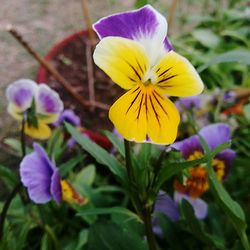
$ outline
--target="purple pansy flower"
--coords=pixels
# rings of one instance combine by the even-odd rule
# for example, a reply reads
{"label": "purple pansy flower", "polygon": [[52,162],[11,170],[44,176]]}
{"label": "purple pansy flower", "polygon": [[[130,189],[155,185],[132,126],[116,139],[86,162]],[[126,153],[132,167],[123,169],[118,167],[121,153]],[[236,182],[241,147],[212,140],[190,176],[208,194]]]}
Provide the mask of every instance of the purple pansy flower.
{"label": "purple pansy flower", "polygon": [[73,125],[74,126],[79,127],[81,123],[79,116],[76,115],[73,110],[69,109],[65,109],[61,114],[58,119],[58,120],[53,124],[57,127],[61,125],[64,121],[69,123]]}
{"label": "purple pansy flower", "polygon": [[[185,177],[183,183],[180,183],[177,179],[175,183],[175,187],[178,192],[183,193],[192,197],[196,198],[203,194],[208,189],[207,174],[206,170],[203,165],[199,166],[193,167],[188,170],[191,177]],[[231,140],[230,128],[227,124],[221,123],[209,125],[201,129],[199,133],[204,139],[208,145],[211,150],[222,144],[227,142]],[[227,177],[232,166],[233,159],[234,159],[236,154],[234,150],[230,149],[226,149],[214,156],[212,164],[218,179],[218,180],[223,181]],[[175,149],[180,151],[186,160],[192,160],[200,158],[204,153],[203,149],[200,142],[198,135],[195,135],[182,141],[174,143],[172,146]]]}
{"label": "purple pansy flower", "polygon": [[[163,191],[161,190],[158,194],[156,202],[154,208],[154,213],[162,213],[166,215],[170,220],[174,222],[179,220],[180,218],[180,212],[178,206],[182,199],[186,200],[190,203],[194,210],[195,215],[197,219],[205,219],[207,215],[208,209],[207,203],[201,199],[200,198],[194,199],[186,195],[176,192],[174,194],[174,199],[173,199],[167,194]],[[162,231],[157,217],[153,217],[152,224],[153,222],[153,229],[154,233],[160,237],[162,237]]]}
{"label": "purple pansy flower", "polygon": [[51,130],[48,125],[52,123],[57,120],[59,115],[63,109],[63,104],[58,94],[53,90],[44,84],[37,85],[34,81],[26,79],[22,79],[12,83],[6,90],[6,95],[9,102],[8,107],[8,111],[12,117],[20,121],[25,118],[24,132],[28,135],[34,138],[39,139],[47,139],[51,134]]}
{"label": "purple pansy flower", "polygon": [[35,143],[33,144],[34,152],[25,156],[20,165],[20,172],[21,180],[24,186],[27,187],[30,199],[36,203],[41,204],[46,203],[51,200],[55,200],[58,204],[62,198],[62,192],[60,182],[60,178],[58,170],[52,161],[51,162],[46,153],[42,147],[39,144]]}
{"label": "purple pansy flower", "polygon": [[82,205],[86,203],[87,199],[82,197],[73,187],[68,181],[61,179],[59,172],[57,168],[53,162],[49,159],[47,154],[43,148],[39,144],[33,143],[34,151],[24,157],[20,165],[20,172],[21,180],[23,184],[28,190],[29,198],[34,202],[38,204],[43,204],[53,200],[60,204],[61,200],[71,203]]}

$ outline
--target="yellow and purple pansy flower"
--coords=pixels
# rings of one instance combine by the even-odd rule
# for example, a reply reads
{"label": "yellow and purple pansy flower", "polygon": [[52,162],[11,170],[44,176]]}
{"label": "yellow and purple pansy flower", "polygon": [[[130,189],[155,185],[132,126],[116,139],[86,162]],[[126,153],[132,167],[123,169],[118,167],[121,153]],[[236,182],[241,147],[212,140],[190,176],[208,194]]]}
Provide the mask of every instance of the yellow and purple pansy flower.
{"label": "yellow and purple pansy flower", "polygon": [[31,153],[25,156],[20,164],[20,172],[21,180],[24,186],[27,187],[29,196],[32,201],[38,204],[43,204],[53,200],[60,204],[61,200],[71,203],[82,205],[86,203],[87,199],[82,197],[79,193],[77,193],[71,184],[66,180],[62,180],[60,176],[58,168],[55,165],[49,158],[47,154],[43,148],[39,144],[35,143],[33,144],[34,152]]}
{"label": "yellow and purple pansy flower", "polygon": [[[185,176],[182,183],[178,180],[175,181],[175,188],[178,192],[189,196],[193,198],[197,198],[207,191],[209,187],[207,178],[207,174],[206,167],[202,165],[188,168],[188,176]],[[203,137],[210,149],[213,149],[222,144],[230,141],[231,137],[230,127],[226,124],[222,123],[218,123],[216,124],[208,125],[200,130],[199,135]],[[204,153],[203,149],[200,142],[198,135],[194,135],[182,141],[176,142],[172,145],[173,148],[180,151],[185,160],[194,160],[200,158]],[[216,155],[213,160],[212,165],[219,181],[223,181],[228,175],[232,166],[233,161],[236,155],[235,151],[231,149],[226,149]]]}
{"label": "yellow and purple pansy flower", "polygon": [[92,26],[101,40],[97,45],[93,55],[94,61],[114,82],[127,91],[124,95],[117,100],[111,107],[109,111],[109,117],[117,130],[125,139],[140,142],[148,141],[158,144],[172,144],[176,138],[178,126],[180,119],[178,111],[174,105],[167,96],[177,96],[182,97],[196,95],[201,93],[203,89],[203,83],[193,67],[187,59],[173,51],[173,49],[167,37],[167,23],[165,18],[150,5],[147,5],[137,10],[116,14],[103,18]]}
{"label": "yellow and purple pansy flower", "polygon": [[14,82],[7,88],[6,95],[9,102],[8,107],[8,111],[11,116],[20,122],[24,119],[25,122],[24,127],[24,132],[28,135],[34,138],[39,139],[45,139],[49,138],[51,134],[51,128],[47,125],[55,122],[58,118],[63,109],[63,104],[58,94],[53,90],[44,84],[37,85],[34,81],[27,79],[21,79]]}

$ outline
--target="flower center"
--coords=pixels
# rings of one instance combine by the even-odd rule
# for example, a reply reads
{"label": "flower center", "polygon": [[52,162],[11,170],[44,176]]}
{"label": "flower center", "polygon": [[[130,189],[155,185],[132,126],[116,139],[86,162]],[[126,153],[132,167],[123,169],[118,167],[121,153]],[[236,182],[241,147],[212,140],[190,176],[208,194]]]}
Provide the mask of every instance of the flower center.
{"label": "flower center", "polygon": [[[188,171],[188,176],[184,177],[182,182],[178,181],[180,180],[175,180],[175,181],[174,185],[176,190],[181,193],[185,193],[193,198],[197,198],[201,196],[202,194],[208,190],[209,186],[207,178],[207,173],[206,169],[204,165],[198,165],[200,166],[191,167]],[[225,176],[225,165],[223,161],[217,158],[216,158],[212,160],[212,165],[219,181],[222,181],[224,176]],[[201,158],[203,155],[203,153],[199,151],[195,151],[192,155],[189,156],[187,160],[193,160]]]}

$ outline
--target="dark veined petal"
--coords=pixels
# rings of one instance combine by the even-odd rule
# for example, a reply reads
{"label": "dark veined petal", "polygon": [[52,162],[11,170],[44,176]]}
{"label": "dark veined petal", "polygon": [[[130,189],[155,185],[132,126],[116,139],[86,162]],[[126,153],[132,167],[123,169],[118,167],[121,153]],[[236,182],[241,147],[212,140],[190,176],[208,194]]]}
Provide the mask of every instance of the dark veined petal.
{"label": "dark veined petal", "polygon": [[198,74],[190,62],[185,58],[173,51],[171,51],[166,54],[154,68],[153,71],[155,73],[156,77],[155,83],[156,85],[162,93],[167,94],[171,96],[178,96],[182,97],[196,95],[201,93],[204,87],[203,83]]}
{"label": "dark veined petal", "polygon": [[130,89],[134,87],[137,83],[142,81],[146,71],[148,71],[149,67],[149,63],[144,48],[138,43],[134,41],[128,39],[116,37],[109,37],[102,39],[96,47],[93,57],[96,64],[98,66],[116,83],[121,87],[125,89]]}
{"label": "dark veined petal", "polygon": [[140,142],[150,141],[156,144],[171,144],[176,138],[178,125],[180,120],[178,112],[174,105],[171,101],[160,94],[156,91],[153,85],[147,85],[139,84],[127,92],[114,103],[110,109],[109,116],[114,125],[118,131],[125,139]]}

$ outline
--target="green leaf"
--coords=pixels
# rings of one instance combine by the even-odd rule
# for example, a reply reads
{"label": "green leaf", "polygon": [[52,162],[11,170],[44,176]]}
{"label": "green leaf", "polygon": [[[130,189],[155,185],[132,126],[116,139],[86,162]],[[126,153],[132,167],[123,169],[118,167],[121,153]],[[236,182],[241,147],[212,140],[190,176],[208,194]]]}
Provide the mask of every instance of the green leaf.
{"label": "green leaf", "polygon": [[2,165],[0,165],[0,179],[1,179],[8,184],[13,187],[14,186],[17,184],[18,180],[17,176],[16,175],[13,171],[6,167]]}
{"label": "green leaf", "polygon": [[93,184],[96,174],[96,169],[94,165],[89,165],[84,168],[78,173],[74,182],[75,185],[80,186],[84,184],[84,185],[91,186]]}
{"label": "green leaf", "polygon": [[126,173],[124,168],[121,164],[121,163],[116,160],[114,156],[109,154],[106,150],[99,146],[88,138],[80,134],[74,127],[67,123],[65,123],[66,128],[68,131],[80,146],[92,156],[96,159],[96,161],[108,167],[110,171],[118,177],[124,182],[126,182]]}
{"label": "green leaf", "polygon": [[224,242],[219,238],[215,236],[213,236],[205,232],[203,227],[200,221],[199,222],[195,216],[193,209],[190,203],[184,199],[181,202],[181,209],[188,226],[191,233],[198,239],[206,244],[211,247],[216,247],[216,249],[225,249]]}
{"label": "green leaf", "polygon": [[132,249],[137,250],[147,250],[148,248],[145,239],[134,233],[129,232],[125,231],[122,227],[115,223],[111,222],[107,222],[103,223],[99,222],[90,227],[88,245],[88,250],[124,250]]}
{"label": "green leaf", "polygon": [[220,42],[220,40],[219,36],[214,33],[214,32],[209,29],[195,29],[192,33],[193,37],[199,41],[203,46],[210,48],[214,48],[218,46]]}
{"label": "green leaf", "polygon": [[65,177],[76,165],[82,161],[85,157],[84,155],[79,155],[75,157],[64,163],[59,166],[59,170],[60,174],[61,177]]}
{"label": "green leaf", "polygon": [[[247,226],[244,213],[241,207],[237,202],[233,200],[229,194],[223,186],[221,182],[219,182],[212,166],[212,162],[213,158],[211,155],[207,164],[208,180],[211,191],[217,202],[223,210],[235,228],[235,229],[238,234],[245,249],[250,250],[250,246],[246,235],[246,230]],[[200,141],[203,147],[205,152],[208,152],[209,148],[205,141],[202,137],[200,137]]]}
{"label": "green leaf", "polygon": [[197,70],[199,73],[203,71],[209,67],[209,66],[222,63],[235,62],[242,63],[240,64],[250,65],[250,52],[247,50],[234,50],[218,55],[213,58],[207,63],[199,67]]}
{"label": "green leaf", "polygon": [[139,221],[141,220],[138,215],[125,208],[121,207],[102,208],[87,208],[81,207],[83,208],[79,208],[78,211],[77,215],[79,216],[92,215],[111,214],[117,213],[119,214],[123,214],[128,216],[132,219],[137,219],[135,220]]}
{"label": "green leaf", "polygon": [[89,230],[85,229],[81,231],[80,232],[78,238],[78,242],[76,247],[75,250],[82,250],[84,245],[87,244],[88,238],[88,231]]}
{"label": "green leaf", "polygon": [[125,149],[124,145],[123,140],[121,140],[111,132],[109,131],[104,131],[105,136],[108,138],[113,145],[124,158],[125,156]]}
{"label": "green leaf", "polygon": [[[10,147],[16,152],[17,156],[22,157],[22,153],[21,144],[19,140],[12,138],[6,138],[5,140],[4,138],[4,143],[8,145]],[[26,146],[26,154],[31,153],[33,150],[30,148]]]}

